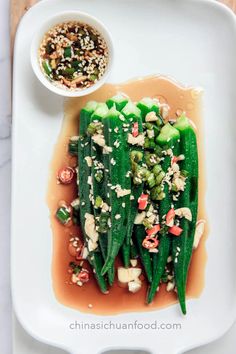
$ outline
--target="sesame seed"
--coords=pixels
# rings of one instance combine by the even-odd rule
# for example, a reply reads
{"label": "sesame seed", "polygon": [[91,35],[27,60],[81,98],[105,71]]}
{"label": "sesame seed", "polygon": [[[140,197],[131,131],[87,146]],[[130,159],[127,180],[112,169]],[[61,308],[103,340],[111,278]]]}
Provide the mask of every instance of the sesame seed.
{"label": "sesame seed", "polygon": [[116,163],[117,162],[113,159],[115,158],[111,158],[110,163],[114,166]]}

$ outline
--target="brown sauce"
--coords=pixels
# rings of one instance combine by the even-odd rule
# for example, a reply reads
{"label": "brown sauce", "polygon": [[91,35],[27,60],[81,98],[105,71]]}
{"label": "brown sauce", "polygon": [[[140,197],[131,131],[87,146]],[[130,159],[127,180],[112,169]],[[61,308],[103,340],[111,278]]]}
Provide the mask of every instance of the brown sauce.
{"label": "brown sauce", "polygon": [[[164,77],[155,76],[131,81],[118,85],[106,84],[96,92],[86,97],[69,99],[65,105],[65,113],[62,127],[52,158],[47,199],[51,217],[51,225],[53,237],[52,274],[54,292],[58,301],[64,305],[86,312],[104,315],[136,311],[147,311],[165,307],[178,302],[176,294],[172,292],[167,292],[165,285],[161,286],[152,304],[145,305],[146,289],[145,283],[137,294],[129,293],[127,289],[119,287],[116,281],[108,295],[101,294],[93,278],[81,288],[71,283],[71,276],[68,272],[68,263],[75,260],[68,253],[68,244],[71,236],[81,236],[79,228],[75,226],[67,227],[60,225],[55,216],[55,212],[58,206],[58,201],[63,200],[69,204],[76,196],[76,188],[75,184],[64,186],[57,183],[56,175],[60,168],[67,165],[76,166],[76,160],[68,155],[67,148],[69,137],[78,134],[78,122],[80,109],[90,100],[103,102],[120,91],[127,94],[133,101],[137,101],[144,97],[157,97],[162,101],[166,102],[171,106],[170,117],[174,117],[177,110],[185,111],[188,117],[193,121],[197,128],[199,155],[199,208],[198,219],[206,219],[204,204],[205,192],[204,167],[204,158],[202,144],[201,97],[203,92],[192,88],[183,88],[176,83]],[[194,251],[189,272],[187,291],[187,298],[199,298],[204,286],[204,274],[207,257],[205,247],[208,230],[206,224],[204,234],[197,250]],[[87,306],[92,303],[92,308]]]}

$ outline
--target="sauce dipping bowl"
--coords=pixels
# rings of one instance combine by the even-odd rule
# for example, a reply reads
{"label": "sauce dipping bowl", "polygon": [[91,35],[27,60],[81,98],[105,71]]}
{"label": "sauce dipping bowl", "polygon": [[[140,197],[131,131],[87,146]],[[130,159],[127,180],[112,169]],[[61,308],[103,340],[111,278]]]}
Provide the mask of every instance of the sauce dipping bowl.
{"label": "sauce dipping bowl", "polygon": [[[100,88],[106,81],[111,70],[113,59],[113,52],[114,54],[112,39],[110,34],[108,30],[103,23],[102,23],[97,19],[89,14],[77,11],[67,11],[56,14],[52,17],[47,18],[41,26],[41,27],[37,29],[32,41],[31,46],[30,54],[31,58],[31,64],[34,72],[36,76],[43,85],[48,89],[56,94],[67,97],[77,97],[84,96],[90,94]],[[105,71],[101,78],[98,78],[97,82],[93,83],[90,87],[71,89],[67,88],[62,85],[58,85],[48,78],[43,71],[40,62],[40,58],[39,49],[43,39],[45,35],[51,29],[55,26],[69,21],[78,22],[89,26],[94,29],[102,36],[106,43],[108,52],[108,62],[106,66]]]}

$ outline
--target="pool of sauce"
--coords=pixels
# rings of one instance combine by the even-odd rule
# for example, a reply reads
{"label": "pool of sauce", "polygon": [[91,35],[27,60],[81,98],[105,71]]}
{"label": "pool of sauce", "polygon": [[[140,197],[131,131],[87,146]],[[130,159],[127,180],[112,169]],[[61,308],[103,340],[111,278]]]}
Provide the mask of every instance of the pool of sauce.
{"label": "pool of sauce", "polygon": [[[178,302],[176,292],[166,292],[166,285],[162,285],[152,304],[148,306],[145,302],[147,288],[145,280],[141,290],[135,294],[130,293],[126,288],[120,287],[117,280],[106,296],[99,291],[93,276],[88,283],[81,287],[71,283],[71,275],[68,271],[68,263],[75,260],[68,252],[69,239],[74,236],[82,237],[78,226],[65,227],[56,220],[55,213],[58,207],[58,202],[62,200],[69,204],[76,198],[76,182],[69,185],[58,184],[56,176],[59,169],[64,166],[76,166],[77,162],[75,158],[68,155],[67,151],[69,138],[78,134],[79,120],[79,114],[82,107],[90,100],[104,102],[110,97],[120,92],[129,96],[133,102],[145,97],[159,98],[160,102],[167,102],[170,106],[170,117],[176,117],[176,110],[185,111],[187,115],[195,125],[197,129],[199,156],[199,206],[198,219],[206,219],[204,204],[205,190],[204,167],[202,120],[201,104],[202,90],[184,87],[165,77],[153,76],[126,82],[122,84],[106,84],[96,92],[86,97],[68,99],[65,103],[65,109],[62,127],[52,156],[48,186],[47,201],[50,212],[50,217],[53,240],[52,271],[52,277],[53,287],[57,300],[64,305],[85,312],[104,315],[138,311],[148,311],[166,307]],[[208,231],[206,223],[204,234],[200,242],[198,249],[193,252],[189,273],[187,288],[187,296],[189,298],[199,298],[204,287],[204,275],[207,258],[205,246]]]}

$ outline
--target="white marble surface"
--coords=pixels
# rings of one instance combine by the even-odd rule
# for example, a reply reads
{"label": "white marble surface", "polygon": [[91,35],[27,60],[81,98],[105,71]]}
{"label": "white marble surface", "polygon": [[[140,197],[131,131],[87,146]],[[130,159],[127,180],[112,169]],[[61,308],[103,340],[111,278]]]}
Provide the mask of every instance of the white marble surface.
{"label": "white marble surface", "polygon": [[[9,269],[10,249],[10,212],[10,197],[11,157],[11,112],[10,83],[9,85],[10,71],[9,38],[9,0],[0,0],[0,41],[1,45],[0,58],[0,75],[1,79],[0,90],[0,194],[1,198],[0,211],[0,354],[44,354],[48,353],[55,354],[62,354],[66,352],[58,350],[56,350],[36,341],[25,332],[14,317],[12,322],[12,314],[10,288],[10,273]],[[236,324],[223,338],[211,344],[198,349],[193,350],[188,354],[234,354],[236,341]]]}
{"label": "white marble surface", "polygon": [[9,247],[10,233],[10,212],[10,186],[11,166],[10,162],[11,152],[10,129],[11,119],[10,94],[10,83],[9,85],[10,73],[9,46],[8,33],[9,29],[8,10],[9,5],[7,0],[0,0],[0,41],[1,45],[0,58],[0,75],[1,79],[0,90],[0,195],[1,197],[0,210],[0,292],[0,351],[4,354],[9,354],[12,352],[11,345],[11,310],[9,261],[10,257]]}

